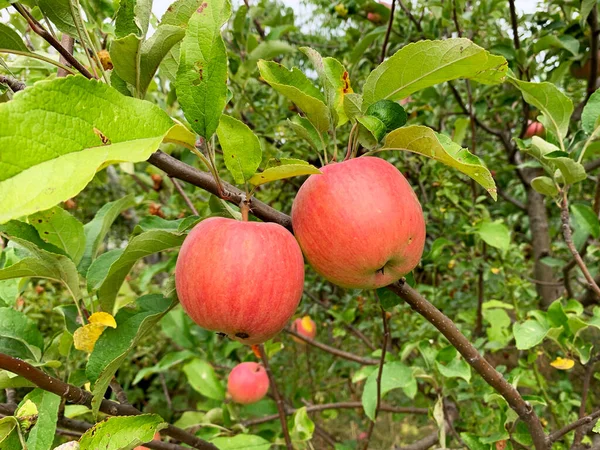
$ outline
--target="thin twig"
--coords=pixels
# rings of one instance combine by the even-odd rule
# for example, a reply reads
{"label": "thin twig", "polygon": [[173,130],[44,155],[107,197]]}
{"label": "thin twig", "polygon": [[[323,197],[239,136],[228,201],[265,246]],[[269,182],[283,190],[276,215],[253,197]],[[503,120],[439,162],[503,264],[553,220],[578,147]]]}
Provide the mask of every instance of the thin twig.
{"label": "thin twig", "polygon": [[5,390],[6,396],[6,400],[9,405],[16,405],[17,403],[16,390],[12,388],[8,388],[6,389]]}
{"label": "thin twig", "polygon": [[16,93],[17,92],[25,89],[26,85],[26,84],[14,78],[0,74],[0,83],[8,85],[8,86],[12,91]]}
{"label": "thin twig", "polygon": [[287,328],[284,330],[289,334],[311,345],[336,356],[364,365],[376,365],[380,362],[374,359],[361,357],[352,353],[346,352],[330,346],[323,344],[320,342],[309,338],[298,333],[291,329]]}
{"label": "thin twig", "polygon": [[[582,388],[581,401],[579,413],[579,419],[580,419],[586,416],[586,405],[594,367],[596,361],[597,360],[593,359],[588,362],[584,376],[583,384]],[[580,427],[576,429],[573,443],[573,447],[579,445],[584,437],[583,428]]]}
{"label": "thin twig", "polygon": [[[343,402],[306,406],[306,410],[308,413],[313,412],[318,412],[326,410],[345,409],[359,409],[363,408],[362,402],[358,401],[354,402]],[[428,414],[428,408],[406,407],[396,407],[389,405],[381,404],[378,411],[385,412],[407,414],[415,414],[424,415]],[[241,422],[242,425],[247,426],[256,425],[275,420],[279,418],[278,414],[271,415],[255,419],[252,419]],[[293,415],[298,409],[286,409],[286,415]]]}
{"label": "thin twig", "polygon": [[[73,385],[68,384],[59,379],[52,377],[44,372],[22,360],[0,353],[0,368],[21,376],[34,384],[38,387],[44,390],[55,394],[74,404],[90,406],[92,399],[92,394]],[[214,445],[172,425],[168,425],[164,433],[199,450],[218,450]],[[100,406],[100,411],[112,415],[139,415],[143,413],[131,405],[123,405],[107,399],[103,399]]]}
{"label": "thin twig", "polygon": [[[385,362],[385,358],[387,351],[387,347],[390,333],[389,332],[387,313],[381,305],[378,298],[378,302],[380,306],[384,332],[383,337],[383,341],[381,349],[381,355],[376,382],[377,389],[376,398],[376,405],[374,419],[370,422],[366,437],[365,438],[364,450],[368,450],[369,443],[373,432],[381,402],[381,389],[383,369]],[[375,291],[375,295],[377,298],[377,294]]]}
{"label": "thin twig", "polygon": [[550,434],[548,437],[549,442],[553,443],[560,439],[565,435],[570,432],[580,427],[591,423],[596,419],[600,418],[600,409],[591,414],[580,419]]}
{"label": "thin twig", "polygon": [[172,182],[175,188],[182,197],[184,200],[189,209],[191,210],[194,215],[198,216],[199,214],[197,210],[177,180],[173,177],[169,176],[169,178]]}
{"label": "thin twig", "polygon": [[590,287],[599,298],[600,296],[600,289],[588,269],[577,249],[573,241],[571,228],[567,194],[568,189],[563,189],[563,197],[561,207],[561,218],[563,235],[566,243],[576,262],[582,272]]}
{"label": "thin twig", "polygon": [[262,362],[267,373],[270,383],[270,387],[276,402],[279,417],[287,449],[290,450],[294,450],[289,432],[287,422],[285,408],[282,398],[278,390],[277,385],[269,364],[267,355],[264,348],[264,345],[260,344],[258,347]]}
{"label": "thin twig", "polygon": [[114,377],[110,382],[110,386],[120,404],[130,404],[128,400],[127,396],[121,385],[119,383]]}
{"label": "thin twig", "polygon": [[384,60],[385,60],[387,48],[389,41],[390,34],[392,29],[394,18],[395,6],[396,0],[392,0],[388,25],[386,33],[382,47],[382,51],[380,59],[381,64]]}
{"label": "thin twig", "polygon": [[27,21],[31,29],[50,44],[54,48],[76,69],[84,76],[90,79],[95,77],[65,48],[31,15],[28,10],[18,3],[13,4],[13,6]]}
{"label": "thin twig", "polygon": [[160,371],[159,376],[163,391],[169,410],[172,410],[173,408],[172,404],[172,400],[167,386],[164,374]]}
{"label": "thin twig", "polygon": [[410,11],[404,4],[401,0],[397,0],[401,8],[407,16],[410,21],[414,24],[416,28],[419,33],[422,33],[423,31],[420,21],[418,21]]}
{"label": "thin twig", "polygon": [[[256,28],[256,29],[262,40],[264,40],[266,36],[264,30],[261,25],[257,18],[252,19],[254,24]],[[247,8],[250,9],[249,1],[248,0],[244,0],[244,3]]]}

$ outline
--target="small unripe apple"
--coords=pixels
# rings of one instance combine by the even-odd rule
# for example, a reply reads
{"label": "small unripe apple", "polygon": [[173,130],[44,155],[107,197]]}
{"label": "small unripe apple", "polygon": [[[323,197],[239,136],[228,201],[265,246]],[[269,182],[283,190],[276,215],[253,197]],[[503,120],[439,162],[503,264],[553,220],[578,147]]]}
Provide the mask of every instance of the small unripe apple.
{"label": "small unripe apple", "polygon": [[[316,335],[317,331],[316,325],[314,321],[308,315],[301,318],[299,318],[294,321],[292,325],[292,329],[301,335],[310,339],[314,339]],[[305,342],[293,336],[292,339],[296,342],[301,344],[305,344]]]}
{"label": "small unripe apple", "polygon": [[236,403],[245,404],[249,404],[257,402],[265,396],[269,388],[269,379],[265,369],[262,365],[254,362],[245,362],[235,366],[229,375],[227,386],[228,392]]}
{"label": "small unripe apple", "polygon": [[537,121],[533,121],[529,120],[528,122],[528,126],[524,135],[525,140],[534,136],[543,136],[545,132],[545,128],[544,128],[543,124]]}
{"label": "small unripe apple", "polygon": [[391,163],[376,157],[360,157],[343,162],[329,164],[321,169],[322,174],[311,175],[301,187],[293,203],[292,212],[292,222],[295,235],[308,261],[317,272],[333,283],[346,288],[374,289],[393,283],[411,271],[420,261],[425,243],[425,223],[420,203],[406,179]]}
{"label": "small unripe apple", "polygon": [[275,223],[245,222],[224,218],[217,217],[204,220],[194,227],[183,243],[176,265],[176,288],[179,299],[185,311],[197,324],[206,329],[223,333],[232,338],[248,345],[262,343],[279,333],[294,314],[302,295],[304,279],[304,263],[301,251],[293,235],[283,227]]}

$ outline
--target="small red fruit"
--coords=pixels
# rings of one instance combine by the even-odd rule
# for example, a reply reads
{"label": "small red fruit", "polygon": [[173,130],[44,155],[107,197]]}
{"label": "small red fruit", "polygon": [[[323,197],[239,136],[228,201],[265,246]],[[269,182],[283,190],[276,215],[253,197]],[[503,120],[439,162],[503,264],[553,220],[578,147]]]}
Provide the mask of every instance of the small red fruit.
{"label": "small red fruit", "polygon": [[528,120],[528,126],[524,135],[525,140],[534,136],[538,136],[542,137],[545,133],[545,129],[542,123],[535,121]]}
{"label": "small red fruit", "polygon": [[330,164],[321,169],[322,174],[311,175],[300,188],[292,206],[292,220],[294,232],[308,261],[316,271],[333,283],[346,288],[374,289],[393,283],[408,273],[420,262],[425,242],[425,222],[419,201],[406,179],[391,163],[376,157],[360,157],[343,162]]}
{"label": "small red fruit", "polygon": [[282,226],[273,223],[245,222],[224,218],[209,218],[197,224],[184,241],[176,265],[176,289],[180,302],[187,313],[197,324],[206,329],[223,333],[236,340],[249,345],[262,343],[279,333],[294,314],[302,295],[304,279],[304,263],[301,251],[292,234]]}
{"label": "small red fruit", "polygon": [[[161,441],[160,433],[156,432],[153,439],[155,441]],[[142,446],[138,446],[133,449],[135,450],[149,450],[149,448],[147,447]]]}
{"label": "small red fruit", "polygon": [[265,369],[262,365],[254,362],[245,362],[235,366],[229,375],[227,387],[228,392],[236,403],[245,404],[249,404],[257,402],[265,396],[269,388],[269,379]]}
{"label": "small red fruit", "polygon": [[369,12],[368,14],[367,12],[367,19],[371,22],[375,24],[379,24],[382,23],[382,16],[378,13]]}
{"label": "small red fruit", "polygon": [[[310,339],[314,339],[316,335],[317,331],[316,325],[314,321],[308,315],[301,318],[299,318],[294,321],[292,325],[292,329],[301,335]],[[304,344],[305,342],[295,337],[291,337],[296,343]]]}

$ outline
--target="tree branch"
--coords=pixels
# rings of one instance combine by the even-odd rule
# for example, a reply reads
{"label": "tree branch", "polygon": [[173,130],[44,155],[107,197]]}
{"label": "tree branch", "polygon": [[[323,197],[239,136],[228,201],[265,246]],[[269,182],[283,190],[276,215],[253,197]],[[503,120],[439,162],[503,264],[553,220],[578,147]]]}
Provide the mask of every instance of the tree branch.
{"label": "tree branch", "polygon": [[54,48],[75,68],[84,76],[90,79],[96,78],[64,47],[44,28],[42,24],[37,21],[20,3],[14,3],[13,6],[27,21],[31,29],[50,44]]}
{"label": "tree branch", "polygon": [[364,358],[356,355],[327,345],[315,340],[306,337],[298,333],[291,329],[287,328],[284,331],[293,336],[303,341],[308,344],[318,348],[324,351],[347,360],[351,361],[356,362],[363,365],[375,365],[379,364],[379,361],[369,358]]}
{"label": "tree branch", "polygon": [[[64,32],[61,39],[61,44],[72,56],[74,48],[74,40],[71,36]],[[69,73],[64,68],[59,68],[57,72],[57,76],[58,78],[62,77],[66,77]],[[59,62],[67,67],[71,67],[71,66],[64,56],[61,55]]]}
{"label": "tree branch", "polygon": [[[50,376],[24,361],[2,353],[0,353],[0,368],[21,376],[28,380],[43,390],[53,393],[63,398],[72,403],[91,406],[92,394],[73,385],[68,384],[59,379]],[[172,425],[168,425],[164,433],[199,450],[218,450],[214,445]],[[139,415],[143,413],[131,405],[123,405],[103,398],[100,408],[100,411],[113,416],[134,415]]]}
{"label": "tree branch", "polygon": [[18,80],[8,76],[2,75],[0,73],[0,83],[6,84],[12,91],[16,93],[17,92],[25,89],[26,85],[26,84]]}
{"label": "tree branch", "polygon": [[191,201],[179,183],[176,179],[170,176],[169,177],[178,193],[181,195],[189,209],[191,210],[194,215],[198,216],[199,214],[193,203]]}
{"label": "tree branch", "polygon": [[596,419],[600,418],[600,410],[598,410],[593,413],[578,420],[552,433],[548,436],[548,440],[551,444],[562,438],[566,434],[580,427],[585,425],[590,424]]}
{"label": "tree branch", "polygon": [[[305,406],[308,413],[334,409],[359,409],[363,408],[362,402],[345,402],[324,404]],[[404,407],[394,407],[389,405],[381,404],[378,411],[394,413],[409,414],[417,414],[424,415],[428,414],[428,408]],[[247,426],[256,425],[275,420],[279,418],[279,414],[275,414],[241,422],[242,425]],[[296,408],[288,408],[285,412],[286,415],[292,415],[299,410]]]}
{"label": "tree branch", "polygon": [[418,21],[410,11],[404,4],[402,0],[397,0],[401,8],[408,18],[415,26],[418,32],[422,34],[423,30],[420,21]]}
{"label": "tree branch", "polygon": [[[265,40],[266,35],[265,34],[264,30],[261,25],[258,19],[254,18],[253,21],[254,24],[262,40]],[[244,3],[247,8],[250,9],[249,1],[248,0],[244,0]]]}
{"label": "tree branch", "polygon": [[383,43],[382,47],[382,51],[380,59],[380,63],[382,63],[385,59],[387,48],[389,41],[390,34],[392,29],[394,18],[395,6],[396,0],[392,0],[388,25],[385,37]]}

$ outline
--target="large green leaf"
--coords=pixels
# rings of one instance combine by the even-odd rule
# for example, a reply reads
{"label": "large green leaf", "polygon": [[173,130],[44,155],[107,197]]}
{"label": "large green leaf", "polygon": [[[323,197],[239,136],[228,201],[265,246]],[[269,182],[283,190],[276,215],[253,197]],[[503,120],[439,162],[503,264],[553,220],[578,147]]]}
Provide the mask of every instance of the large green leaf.
{"label": "large green leaf", "polygon": [[272,446],[270,442],[259,436],[244,434],[239,434],[232,437],[219,437],[215,438],[210,441],[213,444],[220,450],[237,450],[241,449],[262,450],[269,450]]}
{"label": "large green leaf", "polygon": [[139,87],[142,95],[145,93],[152,79],[164,57],[168,54],[172,47],[182,40],[185,34],[185,29],[179,26],[161,24],[150,38],[141,45],[141,52],[140,75]]}
{"label": "large green leaf", "polygon": [[315,174],[319,174],[321,173],[319,169],[309,164],[284,164],[279,166],[266,168],[263,172],[255,174],[249,181],[250,183],[256,186],[277,180],[285,179],[297,176]]}
{"label": "large green leaf", "polygon": [[225,396],[225,392],[212,366],[206,361],[196,358],[183,366],[183,372],[186,374],[188,381],[193,389],[206,397],[216,400],[223,400]]}
{"label": "large green leaf", "polygon": [[38,412],[38,416],[34,426],[31,429],[27,438],[27,446],[28,450],[49,450],[53,448],[53,445],[58,417],[58,412],[61,401],[61,397],[55,394],[39,389],[35,389],[26,395],[21,403],[22,404],[28,400],[32,401],[36,405]]}
{"label": "large green leaf", "polygon": [[111,417],[106,420],[99,423],[84,433],[80,439],[79,446],[79,450],[130,450],[141,444],[152,441],[155,433],[160,430],[167,427],[167,423],[164,422],[161,417],[155,414],[142,414],[144,415],[133,416]]}
{"label": "large green leaf", "polygon": [[128,35],[133,34],[141,38],[145,36],[148,29],[152,5],[152,0],[120,0],[118,9],[115,20],[115,34],[117,38],[122,38]]}
{"label": "large green leaf", "polygon": [[582,111],[581,121],[583,130],[588,134],[592,134],[600,124],[600,90],[597,90],[591,95]]}
{"label": "large green leaf", "polygon": [[384,36],[386,32],[387,28],[386,26],[381,26],[372,30],[368,33],[355,45],[354,45],[349,57],[350,63],[354,64],[359,61],[361,57],[363,57],[366,50],[379,38]]}
{"label": "large green leaf", "polygon": [[37,4],[42,11],[55,26],[61,31],[75,37],[79,37],[77,30],[71,11],[70,0],[37,0]]}
{"label": "large green leaf", "polygon": [[0,352],[5,353],[18,358],[26,359],[39,360],[44,346],[43,336],[38,329],[36,322],[29,318],[23,313],[7,307],[4,307],[0,309]]}
{"label": "large green leaf", "polygon": [[104,238],[108,232],[113,222],[122,211],[135,205],[135,201],[133,195],[128,195],[116,201],[107,203],[101,207],[96,214],[93,220],[84,225],[85,245],[85,249],[81,260],[78,267],[81,273],[86,273],[93,260],[96,258],[98,250]]}
{"label": "large green leaf", "polygon": [[0,141],[0,199],[0,223],[49,208],[78,194],[94,176],[97,171],[111,163],[128,161],[133,162],[146,160],[157,148],[170,131],[179,129],[182,125],[174,125],[172,119],[157,106],[147,102],[123,96],[112,88],[95,80],[88,80],[80,76],[72,76],[49,81],[38,82],[34,86],[16,94],[12,101],[0,104]]}
{"label": "large green leaf", "polygon": [[37,230],[41,239],[64,250],[71,258],[75,264],[78,264],[82,257],[85,249],[85,240],[83,224],[61,207],[57,206],[48,210],[35,213],[29,216],[28,220]]}
{"label": "large green leaf", "polygon": [[556,146],[537,136],[533,136],[531,142],[531,147],[523,150],[529,153],[541,162],[543,167],[558,181],[573,184],[585,180],[587,176],[584,166],[580,163],[572,159],[568,153],[560,151]]}
{"label": "large green leaf", "polygon": [[323,58],[316,50],[309,47],[302,47],[299,49],[306,54],[315,68],[324,88],[326,101],[331,113],[332,120],[334,126],[340,126],[347,122],[348,118],[344,110],[344,97],[346,94],[353,93],[350,82],[349,75],[342,64],[337,59],[330,57]]}
{"label": "large green leaf", "polygon": [[515,337],[517,349],[522,350],[526,350],[535,346],[542,342],[550,330],[547,324],[543,324],[538,321],[530,318],[523,323],[516,322],[513,327],[513,333]]}
{"label": "large green leaf", "polygon": [[325,103],[325,99],[320,91],[301,71],[296,68],[289,70],[280,64],[268,61],[260,60],[258,66],[261,75],[267,83],[280,93],[296,104],[297,107],[301,109],[313,125],[321,132],[329,130],[329,110]]}
{"label": "large green leaf", "polygon": [[[392,362],[384,364],[383,368],[381,382],[381,399],[388,392],[394,389],[401,388],[408,388],[412,384],[416,384],[416,380],[413,376],[412,370],[402,362]],[[365,413],[371,420],[374,420],[377,401],[377,378],[378,372],[376,369],[367,379],[364,388],[362,398],[362,402]]]}
{"label": "large green leaf", "polygon": [[[0,450],[13,450],[21,448],[21,442],[19,436],[19,424],[17,420],[14,416],[8,416],[0,419]],[[1,7],[1,1],[0,3],[0,9]]]}
{"label": "large green leaf", "polygon": [[462,172],[484,187],[493,199],[497,200],[497,192],[495,183],[489,171],[478,157],[470,153],[444,135],[438,134],[426,126],[409,126],[394,130],[386,136],[383,147],[378,150],[402,150],[414,152],[439,161]]}
{"label": "large green leaf", "polygon": [[482,221],[477,228],[477,232],[482,240],[491,246],[500,249],[504,254],[508,251],[510,244],[510,230],[500,221],[495,222],[487,221]]}
{"label": "large green leaf", "polygon": [[139,259],[151,254],[180,246],[183,242],[185,235],[181,233],[158,230],[143,232],[132,239],[124,250],[120,249],[104,254],[93,262],[88,272],[88,290],[97,292],[102,311],[112,313],[117,293],[130,270]]}
{"label": "large green leaf", "polygon": [[525,101],[540,110],[542,114],[542,122],[546,128],[554,133],[561,142],[565,137],[568,131],[571,116],[573,112],[573,102],[553,84],[548,82],[539,83],[523,81],[513,78],[509,78],[509,81],[517,87],[521,92]]}
{"label": "large green leaf", "polygon": [[258,138],[247,125],[240,121],[227,115],[223,115],[216,130],[220,145],[223,151],[223,155],[226,166],[234,177],[236,183],[243,183],[251,178],[254,174],[262,159],[262,151],[260,142]]}
{"label": "large green leaf", "polygon": [[194,130],[200,135],[208,139],[212,136],[218,127],[219,121],[226,103],[227,93],[227,59],[226,48],[220,30],[231,14],[231,6],[229,0],[216,0],[209,2],[204,2],[193,14],[189,21],[185,36],[180,46],[180,56],[176,82],[178,98],[186,118]]}
{"label": "large green leaf", "polygon": [[380,99],[400,100],[419,90],[447,81],[462,78],[472,79],[485,83],[493,84],[502,82],[507,70],[507,62],[503,57],[493,55],[467,39],[461,38],[436,41],[421,41],[407,45],[377,67],[368,77],[363,88],[363,110]]}
{"label": "large green leaf", "polygon": [[141,94],[141,48],[143,40],[134,34],[126,35],[128,36],[113,40],[110,46],[110,54],[112,63],[114,67],[114,71],[121,79],[135,87],[137,92]]}
{"label": "large green leaf", "polygon": [[98,339],[90,356],[86,368],[86,374],[89,380],[94,382],[92,407],[93,411],[97,413],[106,390],[112,378],[126,358],[129,352],[136,346],[138,341],[149,331],[154,328],[161,319],[173,305],[172,301],[160,295],[147,295],[137,299],[135,308],[122,308],[115,317],[117,328],[107,328]]}
{"label": "large green leaf", "polygon": [[25,52],[29,51],[22,39],[13,28],[5,24],[0,22],[0,49],[15,50]]}

